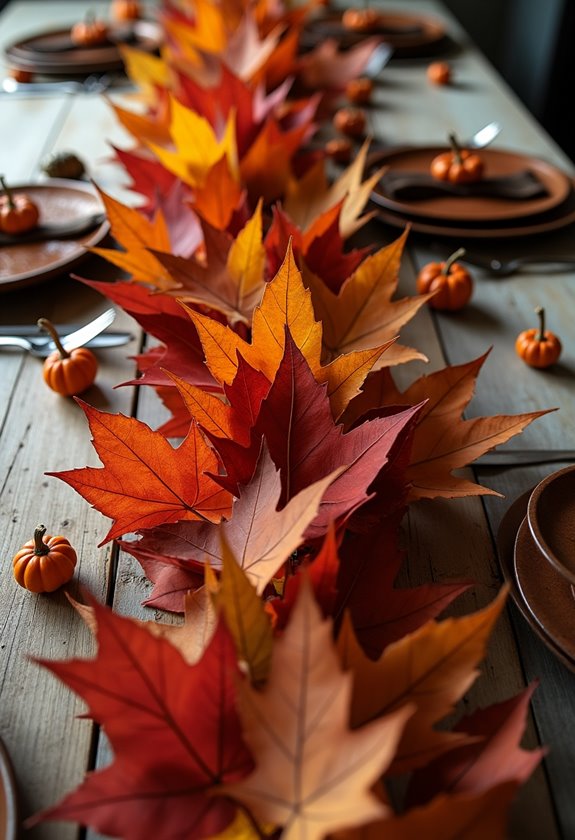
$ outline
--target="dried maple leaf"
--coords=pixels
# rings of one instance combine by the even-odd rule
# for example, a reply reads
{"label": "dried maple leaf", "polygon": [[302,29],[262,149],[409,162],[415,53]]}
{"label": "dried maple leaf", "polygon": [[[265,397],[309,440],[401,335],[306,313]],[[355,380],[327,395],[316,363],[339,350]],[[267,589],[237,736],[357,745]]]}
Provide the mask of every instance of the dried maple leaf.
{"label": "dried maple leaf", "polygon": [[407,800],[408,806],[420,805],[441,794],[468,793],[481,793],[500,783],[513,782],[519,785],[527,780],[546,753],[546,749],[523,750],[519,745],[525,731],[530,702],[535,684],[517,696],[503,702],[478,711],[461,719],[452,730],[479,737],[477,742],[453,749],[414,774],[410,781]]}
{"label": "dried maple leaf", "polygon": [[[336,480],[339,471],[335,469],[307,486],[278,512],[277,507],[281,492],[280,476],[265,448],[257,464],[256,471],[249,483],[240,489],[240,495],[233,507],[230,520],[221,526],[180,521],[173,525],[160,526],[144,533],[138,542],[122,542],[122,547],[142,563],[149,561],[168,566],[161,584],[167,589],[170,569],[174,569],[173,584],[169,588],[171,605],[175,595],[179,593],[179,603],[176,608],[181,612],[185,593],[196,585],[203,563],[208,563],[215,569],[221,569],[223,563],[221,531],[239,565],[260,594],[289,556],[302,543],[303,535],[316,515],[321,500],[330,484]],[[173,609],[153,591],[151,596],[155,606]]]}
{"label": "dried maple leaf", "polygon": [[364,827],[335,834],[332,840],[414,840],[425,838],[440,838],[444,840],[508,840],[508,816],[510,807],[517,790],[517,783],[508,782],[493,787],[479,794],[440,795],[427,805],[407,811],[404,815],[373,823]]}
{"label": "dried maple leaf", "polygon": [[[330,361],[345,353],[364,349],[385,343],[397,336],[401,327],[410,320],[429,297],[421,296],[391,301],[397,287],[401,256],[407,235],[406,230],[397,240],[364,260],[355,273],[346,280],[338,294],[331,291],[322,281],[310,274],[306,275],[306,282],[312,293],[315,315],[321,320],[323,328],[323,354],[326,361]],[[415,350],[395,344],[380,358],[379,365],[387,366],[427,357]]]}
{"label": "dried maple leaf", "polygon": [[114,523],[102,543],[127,533],[165,523],[188,519],[218,522],[231,511],[231,496],[207,474],[218,471],[218,461],[214,452],[206,443],[194,424],[180,446],[174,449],[163,436],[135,418],[101,412],[78,400],[87,416],[92,433],[94,446],[105,468],[88,467],[49,474],[56,476],[70,485],[103,514],[113,519]]}
{"label": "dried maple leaf", "polygon": [[139,209],[149,211],[154,209],[158,194],[167,194],[178,180],[176,176],[163,167],[159,162],[147,155],[141,154],[133,150],[126,150],[112,145],[116,157],[131,179],[130,189],[147,199],[146,204]]}
{"label": "dried maple leaf", "polygon": [[220,54],[222,62],[236,75],[242,79],[247,80],[253,77],[275,50],[281,35],[281,28],[277,27],[264,38],[260,37],[257,25],[251,13],[246,10],[242,16],[238,27],[229,39],[225,49]]}
{"label": "dried maple leaf", "polygon": [[411,459],[407,477],[411,484],[410,500],[441,497],[448,498],[471,495],[487,494],[498,495],[494,491],[452,474],[452,470],[468,465],[483,454],[519,433],[534,420],[549,412],[543,411],[513,415],[501,415],[464,420],[460,417],[473,395],[477,376],[486,358],[487,354],[466,364],[447,367],[429,375],[421,377],[403,392],[399,391],[386,371],[378,371],[365,383],[365,391],[350,408],[350,414],[346,414],[346,420],[363,412],[368,405],[377,402],[381,405],[403,405],[426,400],[415,429]]}
{"label": "dried maple leaf", "polygon": [[372,785],[385,769],[392,758],[404,724],[410,712],[409,706],[353,732],[347,730],[351,687],[350,675],[341,673],[331,638],[331,621],[323,620],[308,585],[302,587],[290,621],[282,637],[275,642],[269,679],[264,691],[240,687],[239,708],[244,736],[254,755],[257,767],[249,777],[225,788],[228,794],[244,803],[260,821],[282,826],[282,839],[321,840],[331,831],[387,815],[390,811],[369,791]]}
{"label": "dried maple leaf", "polygon": [[308,90],[328,89],[340,91],[344,89],[347,82],[361,75],[367,65],[375,50],[382,41],[378,38],[364,38],[359,44],[344,51],[339,49],[339,43],[333,39],[326,39],[318,46],[301,57],[298,70],[298,77]]}
{"label": "dried maple leaf", "polygon": [[265,249],[262,243],[262,212],[260,202],[253,215],[234,239],[206,222],[202,224],[206,254],[205,264],[194,258],[184,259],[168,254],[154,254],[172,280],[173,294],[182,300],[202,304],[223,313],[231,326],[240,321],[250,325],[254,308],[260,301],[264,288]]}
{"label": "dried maple leaf", "polygon": [[244,340],[238,333],[206,316],[192,310],[188,311],[200,337],[210,372],[221,383],[231,383],[236,375],[240,356],[272,382],[283,355],[285,344],[285,329],[288,328],[297,346],[303,353],[318,382],[326,382],[333,412],[336,418],[342,413],[353,395],[357,394],[365,377],[384,351],[389,352],[392,342],[342,355],[327,365],[321,364],[322,326],[315,320],[309,291],[304,286],[291,247],[274,279],[265,286],[261,304],[254,309],[251,344]]}
{"label": "dried maple leaf", "polygon": [[237,179],[232,173],[226,156],[224,155],[207,173],[205,180],[201,186],[196,187],[193,200],[193,209],[208,223],[219,230],[225,230],[228,226],[234,212],[243,197],[243,190]]}
{"label": "dried maple leaf", "polygon": [[455,703],[462,697],[478,676],[477,666],[484,656],[489,635],[505,603],[508,588],[504,588],[495,600],[487,607],[469,616],[445,619],[441,622],[432,621],[387,647],[377,661],[369,660],[359,646],[349,620],[345,619],[337,642],[343,665],[354,672],[354,689],[351,716],[351,726],[358,726],[411,702],[416,705],[416,712],[407,724],[390,772],[397,774],[425,764],[438,755],[467,738],[461,733],[435,731],[433,726],[453,711]]}
{"label": "dried maple leaf", "polygon": [[103,606],[93,605],[97,625],[98,651],[96,659],[61,662],[40,661],[88,703],[90,716],[103,726],[116,756],[112,765],[88,775],[81,787],[35,819],[76,820],[105,834],[138,840],[144,836],[171,837],[205,837],[220,831],[233,821],[236,810],[228,800],[217,795],[222,785],[240,779],[254,766],[242,739],[236,708],[236,681],[239,677],[234,646],[225,626],[220,622],[199,663],[191,667],[176,648],[166,640],[155,636],[141,623],[116,615]]}

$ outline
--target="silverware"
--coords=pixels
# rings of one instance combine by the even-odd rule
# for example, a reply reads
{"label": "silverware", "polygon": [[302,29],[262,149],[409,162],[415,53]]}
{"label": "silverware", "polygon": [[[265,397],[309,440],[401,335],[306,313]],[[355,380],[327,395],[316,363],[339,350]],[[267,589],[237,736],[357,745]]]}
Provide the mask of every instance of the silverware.
{"label": "silverware", "polygon": [[525,255],[506,260],[485,257],[472,253],[467,252],[460,260],[466,262],[489,271],[493,276],[506,277],[521,271],[524,267],[533,266],[556,270],[562,265],[565,271],[568,267],[575,267],[575,255]]}
{"label": "silverware", "polygon": [[386,43],[380,43],[374,50],[364,70],[362,75],[372,79],[377,78],[383,69],[388,63],[392,56],[394,51],[392,46]]}
{"label": "silverware", "polygon": [[48,94],[59,95],[63,93],[74,94],[78,93],[95,94],[105,91],[111,84],[111,77],[107,74],[100,75],[92,74],[82,81],[75,81],[33,82],[21,83],[9,77],[2,80],[0,87],[0,94],[26,96],[35,96],[39,94]]}
{"label": "silverware", "polygon": [[479,130],[468,140],[461,144],[463,148],[474,149],[476,150],[484,148],[490,144],[498,136],[502,129],[500,123],[493,121]]}
{"label": "silverware", "polygon": [[485,454],[472,463],[473,467],[491,468],[538,465],[543,464],[575,461],[575,450],[553,450],[541,449],[539,450],[513,450],[493,451]]}
{"label": "silverware", "polygon": [[[101,334],[111,324],[115,317],[115,310],[110,308],[90,322],[74,331],[62,336],[61,341],[65,349],[69,351],[75,348],[89,344],[93,346],[108,347],[126,343],[132,338],[131,333],[121,333],[111,334],[107,337]],[[27,336],[12,335],[10,336],[0,336],[0,349],[4,347],[20,348],[38,357],[45,358],[56,349],[54,343],[49,336]],[[96,336],[99,340],[96,346]]]}

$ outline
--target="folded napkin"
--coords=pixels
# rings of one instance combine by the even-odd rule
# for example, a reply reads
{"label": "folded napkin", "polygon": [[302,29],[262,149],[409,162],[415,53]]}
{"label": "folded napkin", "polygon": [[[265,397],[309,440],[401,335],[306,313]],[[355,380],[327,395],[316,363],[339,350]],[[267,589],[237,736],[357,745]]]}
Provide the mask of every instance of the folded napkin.
{"label": "folded napkin", "polygon": [[534,172],[526,170],[507,176],[485,178],[473,183],[458,184],[439,180],[426,173],[388,170],[382,177],[379,183],[383,195],[394,200],[411,201],[430,199],[443,196],[480,197],[490,197],[515,200],[525,200],[547,195],[547,189]]}
{"label": "folded napkin", "polygon": [[65,223],[39,225],[24,233],[14,235],[0,232],[0,246],[28,244],[37,242],[70,238],[89,231],[103,223],[106,217],[104,213],[96,213],[89,216],[81,217]]}

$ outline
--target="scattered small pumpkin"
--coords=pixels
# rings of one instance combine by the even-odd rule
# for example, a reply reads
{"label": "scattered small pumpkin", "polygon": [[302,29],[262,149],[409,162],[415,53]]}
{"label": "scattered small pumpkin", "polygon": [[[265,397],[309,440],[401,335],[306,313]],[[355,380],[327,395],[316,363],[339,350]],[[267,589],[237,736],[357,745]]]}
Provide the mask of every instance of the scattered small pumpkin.
{"label": "scattered small pumpkin", "polygon": [[350,8],[345,11],[342,16],[342,25],[349,30],[363,32],[369,32],[374,31],[379,27],[380,15],[377,10],[368,8],[360,9]]}
{"label": "scattered small pumpkin", "polygon": [[44,162],[42,164],[42,171],[47,175],[54,178],[77,179],[81,179],[84,175],[86,171],[85,164],[75,153],[63,151],[54,154]]}
{"label": "scattered small pumpkin", "polygon": [[89,12],[83,20],[78,22],[72,26],[70,33],[70,38],[75,45],[88,47],[93,46],[98,46],[107,43],[109,34],[108,25],[102,20],[95,17],[93,13]]}
{"label": "scattered small pumpkin", "polygon": [[429,64],[426,72],[428,80],[433,84],[441,86],[449,84],[452,79],[452,69],[450,64],[444,61],[437,61]]}
{"label": "scattered small pumpkin", "polygon": [[16,582],[25,589],[35,593],[53,592],[72,579],[77,561],[77,555],[69,540],[62,536],[45,536],[47,528],[43,525],[39,525],[35,528],[33,540],[26,542],[23,546],[13,557],[13,572]]}
{"label": "scattered small pumpkin", "polygon": [[4,177],[0,174],[0,184],[4,193],[0,198],[0,231],[13,235],[27,232],[37,226],[40,216],[38,205],[25,193],[16,193],[6,184]]}
{"label": "scattered small pumpkin", "polygon": [[366,124],[366,117],[364,111],[358,108],[345,107],[336,111],[333,120],[333,124],[336,130],[343,134],[353,138],[360,138],[364,136]]}
{"label": "scattered small pumpkin", "polygon": [[13,79],[19,83],[29,83],[34,79],[34,74],[32,71],[20,68],[14,67],[10,67],[8,71],[9,77]]}
{"label": "scattered small pumpkin", "polygon": [[365,76],[350,80],[346,85],[345,90],[346,97],[354,104],[368,104],[371,100],[373,89],[373,81]]}
{"label": "scattered small pumpkin", "polygon": [[112,0],[110,8],[110,13],[113,20],[120,21],[125,21],[136,20],[140,18],[142,14],[142,10],[141,3],[136,0]]}
{"label": "scattered small pumpkin", "polygon": [[473,290],[473,278],[467,269],[455,261],[465,254],[465,249],[461,248],[456,251],[444,262],[431,262],[424,266],[418,274],[416,283],[418,294],[436,293],[428,302],[430,307],[439,310],[456,311],[462,309],[470,300]]}
{"label": "scattered small pumpkin", "polygon": [[54,325],[47,319],[41,317],[37,322],[39,327],[47,331],[51,336],[58,349],[46,358],[43,367],[43,379],[51,389],[63,396],[73,396],[81,393],[91,386],[95,380],[98,367],[98,363],[96,357],[92,351],[85,347],[81,347],[68,351],[63,346]]}
{"label": "scattered small pumpkin", "polygon": [[543,307],[539,307],[534,310],[539,318],[539,327],[526,330],[521,332],[516,339],[515,347],[517,355],[529,366],[540,369],[548,368],[558,360],[562,351],[562,345],[558,337],[552,332],[545,329],[545,311]]}
{"label": "scattered small pumpkin", "polygon": [[336,162],[342,164],[348,164],[351,160],[353,147],[351,141],[346,138],[333,138],[326,143],[325,148],[326,155]]}
{"label": "scattered small pumpkin", "polygon": [[477,154],[460,147],[455,134],[451,133],[449,139],[452,150],[440,154],[433,158],[430,165],[430,172],[434,178],[455,183],[470,183],[479,181],[483,177],[484,165],[482,158]]}

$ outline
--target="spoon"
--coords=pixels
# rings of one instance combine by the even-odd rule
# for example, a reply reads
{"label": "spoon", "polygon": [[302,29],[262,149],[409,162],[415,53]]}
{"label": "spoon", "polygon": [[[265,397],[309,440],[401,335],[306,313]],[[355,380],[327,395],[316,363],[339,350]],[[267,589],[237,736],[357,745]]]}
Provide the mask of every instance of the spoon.
{"label": "spoon", "polygon": [[479,130],[466,142],[461,144],[463,148],[478,150],[484,148],[493,142],[494,139],[498,136],[502,129],[500,123],[493,121]]}

